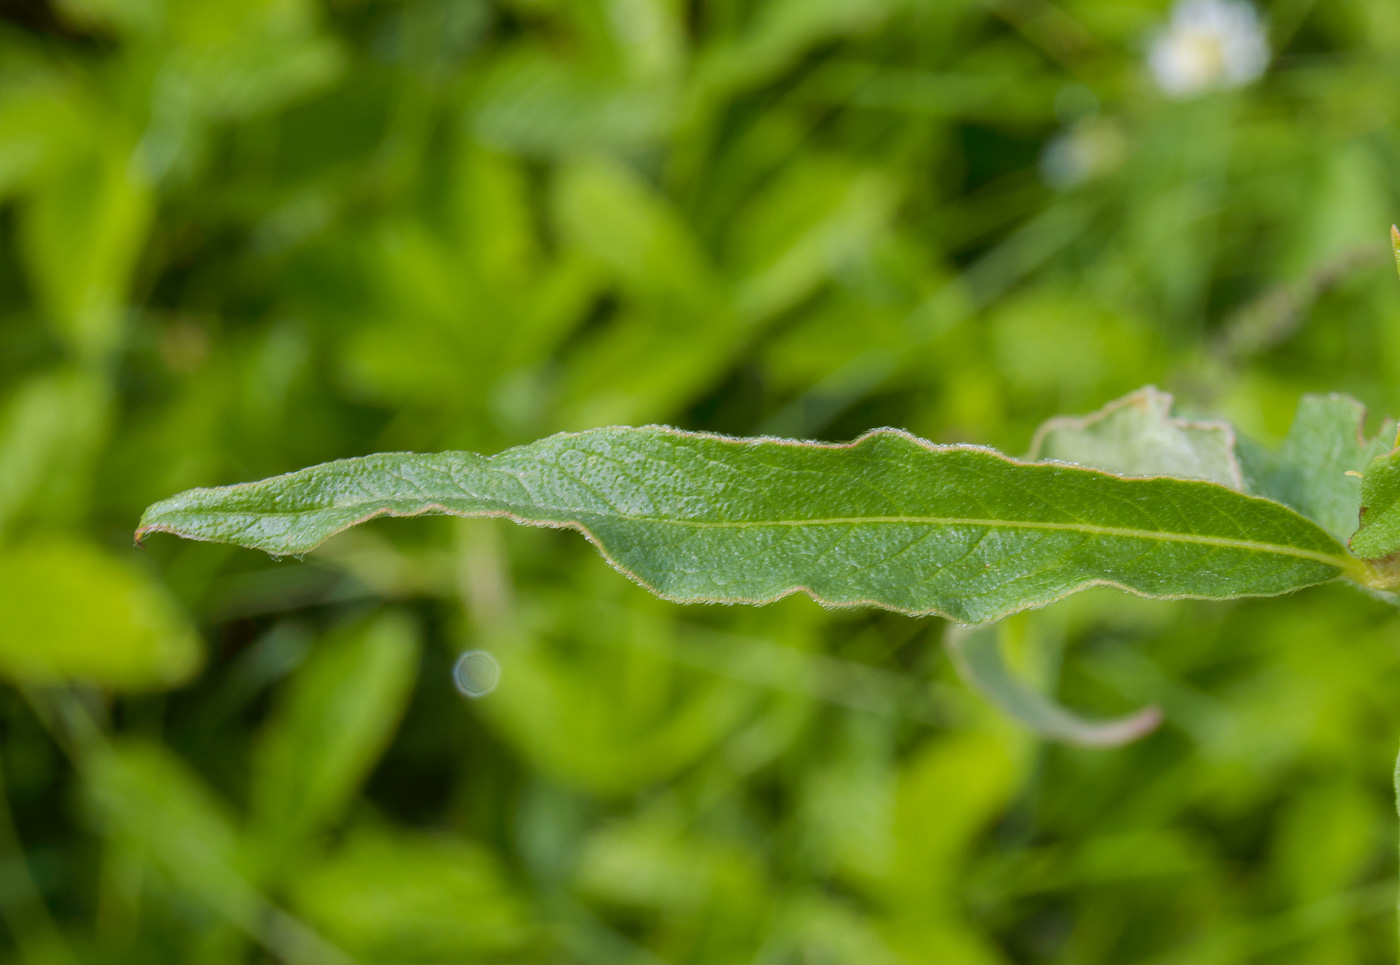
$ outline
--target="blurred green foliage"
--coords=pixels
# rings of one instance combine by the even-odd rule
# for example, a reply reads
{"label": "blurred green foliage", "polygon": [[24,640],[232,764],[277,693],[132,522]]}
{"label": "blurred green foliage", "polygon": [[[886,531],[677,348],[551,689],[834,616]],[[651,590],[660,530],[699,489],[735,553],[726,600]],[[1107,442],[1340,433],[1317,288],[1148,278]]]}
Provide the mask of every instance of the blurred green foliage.
{"label": "blurred green foliage", "polygon": [[[233,482],[374,450],[498,449],[565,428],[665,421],[696,429],[845,439],[876,424],[1024,452],[1037,422],[1155,382],[1275,443],[1304,391],[1347,390],[1378,411],[1400,412],[1400,301],[1384,241],[1400,187],[1400,7],[1391,0],[1276,0],[1267,7],[1271,67],[1254,85],[1169,99],[1154,84],[1143,51],[1170,11],[1162,0],[322,0],[10,0],[0,4],[0,464],[0,771],[0,900],[7,954],[24,963],[938,963],[1348,963],[1392,960],[1395,821],[1387,784],[1400,726],[1400,620],[1393,609],[1340,586],[1239,604],[1151,603],[1095,592],[1033,615],[1020,668],[1072,705],[1103,714],[1160,703],[1166,723],[1145,741],[1107,752],[1037,742],[957,685],[932,621],[822,609],[796,598],[764,610],[673,607],[647,597],[566,535],[439,519],[368,526],[301,563],[157,537],[138,553],[129,538],[143,505],[188,486]],[[502,666],[496,692],[470,701],[452,687],[455,656],[486,649]]]}

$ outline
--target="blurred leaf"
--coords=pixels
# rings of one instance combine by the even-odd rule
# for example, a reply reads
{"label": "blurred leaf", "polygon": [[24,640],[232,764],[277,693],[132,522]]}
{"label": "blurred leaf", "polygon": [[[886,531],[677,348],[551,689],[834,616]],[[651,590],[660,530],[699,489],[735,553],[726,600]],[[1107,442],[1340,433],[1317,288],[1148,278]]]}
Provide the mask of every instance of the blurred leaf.
{"label": "blurred leaf", "polygon": [[84,773],[87,804],[100,827],[126,841],[183,889],[187,889],[236,922],[248,925],[257,913],[260,899],[239,868],[239,839],[235,824],[225,804],[178,758],[155,743],[130,741],[96,749],[86,761]]}
{"label": "blurred leaf", "polygon": [[504,516],[534,525],[576,528],[588,535],[613,565],[664,598],[685,602],[769,602],[799,590],[833,605],[879,605],[907,613],[941,613],[966,623],[984,622],[1104,582],[1147,596],[1221,598],[1282,593],[1344,575],[1369,579],[1327,534],[1283,506],[1198,480],[1126,479],[1072,466],[1024,464],[976,447],[936,447],[894,430],[877,430],[846,446],[726,438],[653,427],[606,429],[553,437],[488,458],[468,453],[390,454],[334,462],[258,483],[188,492],[148,508],[137,535],[161,531],[283,553],[304,553],[344,529],[379,515]]}
{"label": "blurred leaf", "polygon": [[454,189],[448,214],[452,217],[449,226],[459,250],[466,247],[464,262],[473,267],[478,266],[484,281],[497,283],[503,288],[529,287],[542,265],[544,253],[532,204],[531,185],[527,166],[513,157],[485,150],[476,145],[466,144],[454,155]]}
{"label": "blurred leaf", "polygon": [[739,35],[705,51],[697,65],[695,86],[707,99],[727,96],[766,79],[790,66],[810,47],[832,38],[866,29],[879,22],[895,4],[881,0],[854,5],[835,0],[768,0],[753,6],[750,26]]}
{"label": "blurred leaf", "polygon": [[601,6],[605,8],[609,26],[629,74],[641,80],[664,81],[676,78],[684,66],[687,42],[684,6],[671,0],[607,0]]}
{"label": "blurred leaf", "polygon": [[173,0],[60,0],[56,5],[70,22],[87,27],[97,27],[114,28],[124,33],[149,34],[159,29],[166,19]]}
{"label": "blurred leaf", "polygon": [[891,853],[887,872],[877,891],[894,919],[885,930],[894,949],[916,961],[955,961],[991,965],[1003,957],[982,933],[961,920],[955,909],[966,864],[977,839],[1004,810],[1020,776],[1016,744],[991,732],[975,731],[925,743],[901,770],[893,812],[893,834],[898,845]]}
{"label": "blurred leaf", "polygon": [[57,161],[27,199],[22,223],[24,252],[37,297],[51,321],[80,358],[101,359],[119,344],[131,273],[142,250],[152,207],[149,186],[142,181],[131,156],[119,140]]}
{"label": "blurred leaf", "polygon": [[158,179],[177,169],[187,175],[203,156],[209,123],[244,117],[287,103],[326,84],[343,66],[342,51],[333,41],[317,34],[314,5],[304,0],[251,0],[233,5],[207,0],[62,0],[61,7],[70,20],[84,27],[118,31],[126,36],[128,54],[147,75],[148,112],[138,160]]}
{"label": "blurred leaf", "polygon": [[662,137],[670,126],[673,95],[664,84],[632,82],[609,71],[580,67],[531,51],[518,51],[502,58],[484,83],[471,119],[474,132],[483,142],[497,148],[541,157],[595,153],[622,153],[649,147]]}
{"label": "blurred leaf", "polygon": [[[249,881],[240,837],[224,803],[176,756],[152,741],[128,741],[89,747],[83,763],[84,790],[88,812],[99,828],[151,863],[180,891],[198,898],[232,925],[260,943],[279,960],[295,965],[354,965],[343,952],[270,903]],[[241,943],[232,933],[204,926],[206,945],[219,959],[242,950]]]}
{"label": "blurred leaf", "polygon": [[[1277,881],[1296,891],[1301,899],[1317,901],[1360,882],[1369,853],[1368,838],[1392,822],[1385,809],[1378,807],[1372,796],[1352,782],[1338,781],[1328,785],[1308,788],[1290,801],[1276,828],[1277,843],[1275,848]],[[1335,929],[1329,937],[1334,944],[1345,940],[1345,929]]]}
{"label": "blurred leaf", "polygon": [[100,379],[87,372],[70,371],[33,377],[21,385],[0,414],[0,504],[0,533],[6,533],[26,511],[37,510],[42,517],[78,517],[86,507],[91,468],[97,448],[108,425],[109,393]]}
{"label": "blurred leaf", "polygon": [[81,143],[90,118],[85,116],[85,105],[70,80],[37,64],[25,65],[22,52],[6,42],[9,38],[0,36],[0,198],[16,189],[29,187],[47,171],[60,164],[75,143]]}
{"label": "blurred leaf", "polygon": [[0,547],[0,599],[7,617],[0,626],[0,673],[13,680],[29,683],[82,682],[119,690],[161,689],[183,683],[195,673],[203,657],[199,638],[162,587],[145,574],[92,545],[64,537]]}
{"label": "blurred leaf", "polygon": [[523,907],[510,890],[493,856],[484,847],[459,840],[379,830],[358,830],[334,856],[299,873],[293,885],[293,903],[310,920],[367,965],[423,965],[472,961],[522,949],[530,939],[530,927]]}
{"label": "blurred leaf", "polygon": [[[1074,411],[1095,406],[1102,398],[1122,395],[1144,382],[1165,378],[1170,356],[1145,317],[1086,292],[1051,282],[1011,293],[989,306],[988,331],[993,357],[1011,398],[1042,399],[1058,411]],[[1027,269],[1015,263],[1044,256],[1031,250],[1064,243],[1066,234],[1081,230],[1073,221],[1080,216],[1073,208],[1052,208],[1045,217],[1024,228],[1024,237],[1012,239],[979,267],[989,285],[1008,285]]]}
{"label": "blurred leaf", "polygon": [[701,914],[706,905],[723,906],[738,900],[762,904],[766,884],[754,856],[726,841],[708,841],[683,825],[672,810],[655,806],[634,819],[604,827],[590,838],[579,857],[575,883],[584,893],[618,905],[665,910],[673,914]]}
{"label": "blurred leaf", "polygon": [[1245,488],[1235,449],[1235,430],[1226,422],[1193,422],[1171,416],[1173,396],[1149,386],[1106,405],[1103,409],[1084,417],[1056,417],[1041,425],[1032,441],[1029,459],[1063,461],[1133,476],[1165,476],[1209,480],[1236,490]]}
{"label": "blurred leaf", "polygon": [[766,320],[794,306],[826,280],[867,255],[886,226],[896,198],[890,182],[875,171],[852,172],[829,160],[808,162],[789,172],[760,196],[735,228],[732,269],[740,279],[735,297],[735,310],[751,324]]}
{"label": "blurred leaf", "polygon": [[[181,0],[170,5],[167,78],[161,78],[154,90],[156,115],[162,113],[161,97],[180,98],[195,117],[228,118],[245,116],[287,103],[331,79],[340,65],[340,51],[335,43],[317,33],[317,6],[307,0],[257,0],[232,6],[213,0]],[[176,90],[181,84],[186,88],[182,95]]]}
{"label": "blurred leaf", "polygon": [[829,895],[797,895],[782,908],[770,939],[771,947],[786,953],[793,961],[818,961],[832,965],[906,965],[939,960],[966,963],[968,959],[962,956],[939,959],[913,958],[895,951],[877,925],[856,906]]}
{"label": "blurred leaf", "polygon": [[269,860],[282,863],[292,860],[305,838],[341,816],[361,782],[389,742],[411,692],[418,661],[418,638],[414,627],[403,615],[388,613],[361,624],[341,630],[319,643],[312,655],[291,678],[256,750],[250,784],[252,833]]}
{"label": "blurred leaf", "polygon": [[634,610],[610,614],[581,600],[567,600],[545,609],[513,630],[493,637],[493,649],[501,661],[503,683],[481,707],[481,713],[531,765],[561,784],[601,795],[619,796],[675,777],[715,750],[752,712],[757,702],[754,694],[685,671],[664,653],[676,628],[668,621],[648,621]]}
{"label": "blurred leaf", "polygon": [[569,425],[643,421],[665,417],[702,390],[741,345],[742,324],[728,305],[729,293],[679,213],[670,202],[621,165],[592,161],[572,164],[561,170],[555,189],[555,209],[561,232],[581,253],[607,267],[632,302],[613,316],[606,328],[580,346],[573,357],[563,407]]}
{"label": "blurred leaf", "polygon": [[555,188],[557,217],[564,235],[592,256],[607,265],[632,293],[670,299],[697,311],[717,308],[716,282],[704,255],[676,210],[622,165],[595,160],[572,163],[561,168]]}

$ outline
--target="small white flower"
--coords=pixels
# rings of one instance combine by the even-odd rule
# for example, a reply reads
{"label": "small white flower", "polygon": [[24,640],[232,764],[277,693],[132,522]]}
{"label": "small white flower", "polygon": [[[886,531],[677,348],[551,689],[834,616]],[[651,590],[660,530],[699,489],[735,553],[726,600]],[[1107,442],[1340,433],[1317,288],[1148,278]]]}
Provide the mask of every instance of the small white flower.
{"label": "small white flower", "polygon": [[1267,67],[1270,51],[1262,22],[1254,7],[1246,0],[1180,0],[1173,9],[1169,25],[1155,34],[1151,41],[1148,63],[1157,85],[1171,97],[1189,97],[1213,89],[1243,86],[1257,79]]}

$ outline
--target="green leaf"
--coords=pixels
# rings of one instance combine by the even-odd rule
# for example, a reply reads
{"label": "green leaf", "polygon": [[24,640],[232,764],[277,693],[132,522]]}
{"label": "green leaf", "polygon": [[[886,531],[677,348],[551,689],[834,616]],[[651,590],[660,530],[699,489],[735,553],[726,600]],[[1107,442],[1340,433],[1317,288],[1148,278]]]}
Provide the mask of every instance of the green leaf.
{"label": "green leaf", "polygon": [[164,589],[141,572],[86,542],[52,538],[0,549],[0,608],[5,613],[0,625],[0,676],[29,683],[83,682],[120,690],[147,690],[172,686],[186,681],[199,666],[203,653],[198,637]]}
{"label": "green leaf", "polygon": [[20,516],[73,517],[85,506],[92,461],[108,423],[109,392],[99,379],[88,372],[62,371],[33,376],[19,386],[0,412],[0,464],[5,467],[0,476],[0,534],[7,533]]}
{"label": "green leaf", "polygon": [[613,73],[572,66],[529,49],[502,56],[482,84],[471,123],[481,142],[514,153],[543,157],[588,153],[624,153],[649,146],[662,138],[674,121],[671,109],[675,95],[669,84],[635,84]]}
{"label": "green leaf", "polygon": [[740,276],[735,294],[734,308],[750,325],[768,322],[807,298],[827,280],[866,256],[885,232],[897,199],[891,183],[877,172],[850,170],[847,166],[824,158],[797,166],[758,200],[744,222],[733,227],[732,255],[734,271]]}
{"label": "green leaf", "polygon": [[[541,599],[516,630],[493,635],[492,652],[500,658],[502,686],[480,704],[480,712],[519,757],[554,783],[601,797],[621,798],[675,777],[717,748],[751,717],[759,700],[754,692],[689,672],[672,658],[669,646],[679,629],[671,620],[641,620],[634,612],[620,613],[597,608],[590,599]],[[647,650],[648,644],[665,652]]]}
{"label": "green leaf", "polygon": [[138,169],[128,152],[115,145],[72,155],[46,172],[41,186],[30,195],[21,224],[21,242],[35,296],[56,331],[80,358],[100,358],[119,343],[123,321],[122,310],[136,261],[141,252],[152,209],[151,188],[133,173]]}
{"label": "green leaf", "polygon": [[1213,481],[1237,490],[1245,487],[1235,452],[1235,432],[1226,422],[1194,422],[1170,416],[1174,397],[1149,385],[1111,403],[1094,413],[1083,417],[1059,417],[1042,424],[1031,445],[1031,460],[1056,460],[1104,469],[1115,473],[1138,476],[1164,475]]}
{"label": "green leaf", "polygon": [[251,792],[252,827],[273,860],[341,813],[391,737],[409,695],[417,666],[418,644],[415,628],[402,616],[388,614],[332,636],[321,644],[305,665],[297,671],[258,746],[254,761]]}
{"label": "green leaf", "polygon": [[101,746],[84,761],[85,805],[93,821],[107,833],[119,837],[154,864],[169,879],[183,889],[199,896],[231,920],[246,925],[254,921],[261,900],[239,867],[239,838],[235,820],[228,808],[182,760],[158,744],[145,741],[126,741]]}
{"label": "green leaf", "polygon": [[953,626],[945,633],[944,642],[962,679],[1002,711],[1043,737],[1086,746],[1110,747],[1130,742],[1148,734],[1159,725],[1162,715],[1157,707],[1147,707],[1128,715],[1107,720],[1091,720],[1074,713],[1016,678],[1007,667],[1002,656],[1003,637],[1013,630],[1008,620],[994,625],[974,628]]}
{"label": "green leaf", "polygon": [[579,529],[613,565],[664,598],[684,602],[765,603],[800,590],[830,605],[874,605],[912,614],[941,614],[966,623],[980,623],[1102,583],[1146,596],[1220,598],[1284,593],[1346,574],[1362,580],[1369,575],[1330,535],[1284,506],[1207,482],[1169,478],[1125,479],[1096,470],[1056,464],[1027,464],[978,446],[935,446],[896,430],[876,430],[847,445],[731,438],[650,427],[601,429],[555,436],[487,458],[469,453],[383,454],[334,462],[256,483],[186,492],[148,508],[136,536],[158,531],[258,548],[271,553],[304,553],[350,526],[384,515],[503,516],[524,524]]}
{"label": "green leaf", "polygon": [[1210,480],[1288,505],[1344,541],[1355,531],[1361,496],[1360,469],[1387,450],[1396,425],[1388,420],[1371,440],[1362,436],[1365,408],[1355,400],[1339,394],[1302,396],[1289,434],[1275,452],[1237,436],[1229,423],[1188,421],[1171,416],[1172,396],[1149,386],[1108,404],[1098,412],[1082,417],[1058,417],[1043,424],[1031,446],[1031,458],[1064,461],[1126,475],[1162,475]]}
{"label": "green leaf", "polygon": [[1248,491],[1288,505],[1326,529],[1339,540],[1346,540],[1357,528],[1362,495],[1362,481],[1356,477],[1372,460],[1388,451],[1396,427],[1387,420],[1377,435],[1368,441],[1361,433],[1366,410],[1359,402],[1339,394],[1302,396],[1289,434],[1275,453],[1241,440],[1239,451]]}
{"label": "green leaf", "polygon": [[152,864],[177,889],[197,897],[213,910],[268,949],[276,961],[298,964],[352,965],[349,958],[298,921],[272,905],[247,873],[242,837],[229,807],[183,760],[156,742],[140,740],[95,743],[81,760],[85,808],[94,825]]}
{"label": "green leaf", "polygon": [[1373,459],[1365,469],[1360,485],[1360,527],[1350,541],[1352,551],[1362,557],[1374,560],[1386,559],[1400,552],[1400,448]]}
{"label": "green leaf", "polygon": [[574,162],[561,168],[554,187],[554,206],[559,229],[566,239],[612,270],[629,292],[646,297],[654,297],[710,311],[719,307],[718,282],[702,250],[677,210],[623,165],[598,159]]}
{"label": "green leaf", "polygon": [[367,965],[374,963],[452,963],[483,960],[479,956],[518,949],[529,942],[530,930],[525,908],[509,889],[498,863],[486,848],[460,840],[377,830],[360,830],[330,861],[305,869],[293,885],[293,899],[298,911]]}

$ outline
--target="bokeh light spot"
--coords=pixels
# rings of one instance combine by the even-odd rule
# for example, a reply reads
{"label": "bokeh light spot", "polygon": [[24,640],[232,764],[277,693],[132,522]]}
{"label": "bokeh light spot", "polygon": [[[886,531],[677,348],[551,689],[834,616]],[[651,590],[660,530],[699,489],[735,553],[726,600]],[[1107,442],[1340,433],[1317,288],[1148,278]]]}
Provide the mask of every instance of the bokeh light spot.
{"label": "bokeh light spot", "polygon": [[471,698],[478,698],[486,696],[495,690],[500,680],[500,664],[490,653],[480,650],[464,652],[455,663],[453,671],[453,681],[458,690],[465,696]]}

